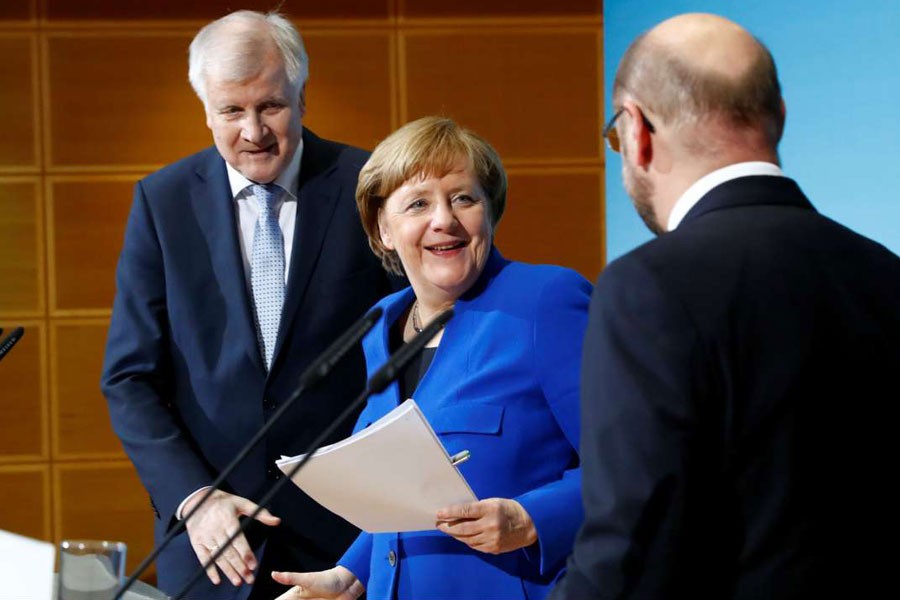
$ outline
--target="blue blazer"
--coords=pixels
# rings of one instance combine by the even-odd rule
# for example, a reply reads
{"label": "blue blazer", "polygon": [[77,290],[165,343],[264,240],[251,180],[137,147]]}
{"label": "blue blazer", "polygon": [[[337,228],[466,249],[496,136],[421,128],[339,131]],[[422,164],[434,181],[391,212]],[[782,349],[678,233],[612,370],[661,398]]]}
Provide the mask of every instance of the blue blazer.
{"label": "blue blazer", "polygon": [[[391,534],[361,534],[339,563],[352,571],[365,584],[369,600],[404,598],[452,599],[541,598],[561,571],[582,518],[578,440],[579,361],[591,286],[582,276],[565,268],[508,262],[494,249],[479,280],[455,305],[455,317],[448,324],[432,363],[413,395],[449,453],[469,449],[472,458],[459,467],[479,499],[497,497],[517,499],[535,522],[539,540],[533,547],[496,556],[479,552],[438,531]],[[363,342],[368,368],[371,373],[387,360],[389,330],[414,299],[411,287],[383,299],[384,316]],[[364,428],[401,403],[397,383],[371,399],[358,420],[356,430]]]}
{"label": "blue blazer", "polygon": [[900,501],[889,473],[896,472],[897,440],[894,410],[900,361],[900,259],[888,250],[817,213],[795,182],[785,177],[751,176],[731,180],[712,189],[689,211],[680,226],[611,263],[599,278],[592,302],[582,368],[582,456],[585,517],[566,576],[553,593],[553,599],[618,598],[729,598],[733,599],[874,598],[895,587],[894,553],[880,549]]}
{"label": "blue blazer", "polygon": [[[242,265],[236,217],[223,159],[213,147],[173,164],[137,183],[117,273],[117,292],[110,326],[102,383],[113,425],[150,496],[156,516],[156,541],[172,524],[174,511],[188,494],[208,484],[294,390],[300,372],[341,332],[391,289],[387,276],[369,248],[356,211],[354,194],[358,172],[368,156],[364,151],[323,140],[304,129],[294,245],[281,324],[271,371],[267,374],[257,343],[251,298]],[[314,438],[364,386],[365,368],[361,349],[342,362],[325,382],[308,391],[227,481],[225,490],[257,500],[280,475],[273,463],[280,454],[303,453]],[[330,566],[354,539],[357,531],[290,485],[274,501],[270,510],[284,520],[278,528],[260,527],[250,542],[258,548],[267,539],[266,554],[297,571]],[[199,564],[183,534],[158,558],[159,588],[173,595]],[[191,595],[204,598],[246,597],[250,587],[212,586],[204,576]],[[332,441],[350,434],[349,423]]]}

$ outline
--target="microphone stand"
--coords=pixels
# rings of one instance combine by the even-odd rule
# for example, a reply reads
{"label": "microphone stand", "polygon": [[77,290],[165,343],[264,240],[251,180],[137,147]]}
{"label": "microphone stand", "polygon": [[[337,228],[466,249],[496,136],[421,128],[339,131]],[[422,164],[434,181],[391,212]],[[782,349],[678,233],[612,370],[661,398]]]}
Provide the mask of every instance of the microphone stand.
{"label": "microphone stand", "polygon": [[314,385],[329,374],[331,370],[356,343],[372,328],[383,312],[381,308],[376,307],[358,320],[325,350],[314,363],[307,368],[300,377],[297,388],[255,435],[220,473],[202,495],[197,503],[169,531],[166,536],[141,563],[114,595],[113,600],[120,600],[126,592],[146,570],[175,537],[185,530],[188,520],[192,517],[261,440],[281,417],[308,388]]}
{"label": "microphone stand", "polygon": [[397,377],[402,370],[425,346],[453,316],[452,308],[441,313],[408,343],[404,345],[370,378],[366,388],[310,445],[304,457],[287,472],[285,477],[277,481],[259,501],[255,510],[241,524],[240,528],[230,535],[228,539],[218,547],[210,557],[195,573],[173,600],[183,600],[192,587],[230,546],[233,541],[245,531],[286,482],[291,480],[299,472],[334,431],[373,395],[380,392]]}
{"label": "microphone stand", "polygon": [[[0,359],[1,361],[12,348],[24,335],[24,327],[16,327],[0,344]],[[0,334],[2,334],[3,329],[0,327]]]}

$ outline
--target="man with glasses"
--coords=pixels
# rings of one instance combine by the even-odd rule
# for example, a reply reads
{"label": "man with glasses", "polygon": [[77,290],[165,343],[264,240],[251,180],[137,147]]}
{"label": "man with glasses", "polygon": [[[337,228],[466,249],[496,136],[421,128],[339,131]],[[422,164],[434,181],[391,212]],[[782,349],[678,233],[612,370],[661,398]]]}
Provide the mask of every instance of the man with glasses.
{"label": "man with glasses", "polygon": [[690,14],[669,19],[635,40],[620,64],[613,91],[615,113],[604,133],[612,150],[622,152],[624,185],[644,221],[659,237],[607,266],[594,292],[583,357],[581,454],[586,517],[565,576],[552,598],[744,598],[875,597],[890,572],[875,549],[878,534],[899,503],[888,476],[898,453],[887,415],[897,397],[895,379],[900,368],[900,259],[888,250],[817,213],[796,183],[781,173],[777,149],[786,116],[775,66],[769,51],[740,26],[714,15]]}

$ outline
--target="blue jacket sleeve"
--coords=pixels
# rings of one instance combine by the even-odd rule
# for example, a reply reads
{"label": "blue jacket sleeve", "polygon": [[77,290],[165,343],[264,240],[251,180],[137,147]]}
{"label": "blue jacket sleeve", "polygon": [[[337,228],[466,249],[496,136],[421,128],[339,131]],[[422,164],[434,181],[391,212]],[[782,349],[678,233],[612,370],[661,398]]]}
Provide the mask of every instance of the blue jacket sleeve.
{"label": "blue jacket sleeve", "polygon": [[[564,270],[542,289],[534,326],[534,368],[553,416],[574,450],[579,446],[579,369],[591,290],[591,284],[575,272]],[[538,534],[538,547],[525,550],[530,560],[540,561],[541,575],[556,571],[571,551],[577,531],[583,519],[580,467],[573,465],[559,480],[526,493],[516,498],[532,518]]]}
{"label": "blue jacket sleeve", "polygon": [[367,587],[370,573],[372,549],[372,534],[361,532],[355,541],[338,561],[337,565],[342,566],[350,570],[363,585]]}
{"label": "blue jacket sleeve", "polygon": [[162,519],[169,523],[181,501],[194,491],[209,484],[213,479],[205,463],[197,454],[167,404],[173,384],[172,370],[168,348],[168,315],[163,254],[156,233],[152,215],[140,181],[135,187],[134,200],[117,269],[117,291],[108,336],[101,387],[108,402],[111,421]]}

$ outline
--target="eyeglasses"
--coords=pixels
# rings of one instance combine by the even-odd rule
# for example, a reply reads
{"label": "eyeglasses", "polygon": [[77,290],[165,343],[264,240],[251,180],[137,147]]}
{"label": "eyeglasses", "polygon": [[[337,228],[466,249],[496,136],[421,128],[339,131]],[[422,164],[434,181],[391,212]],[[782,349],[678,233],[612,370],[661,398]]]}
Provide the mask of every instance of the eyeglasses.
{"label": "eyeglasses", "polygon": [[[608,148],[614,152],[619,153],[621,149],[621,142],[616,129],[615,124],[617,120],[625,111],[624,106],[616,112],[605,126],[602,132],[602,136],[606,141]],[[651,134],[655,133],[655,128],[642,111],[639,111],[641,115],[644,124]]]}

